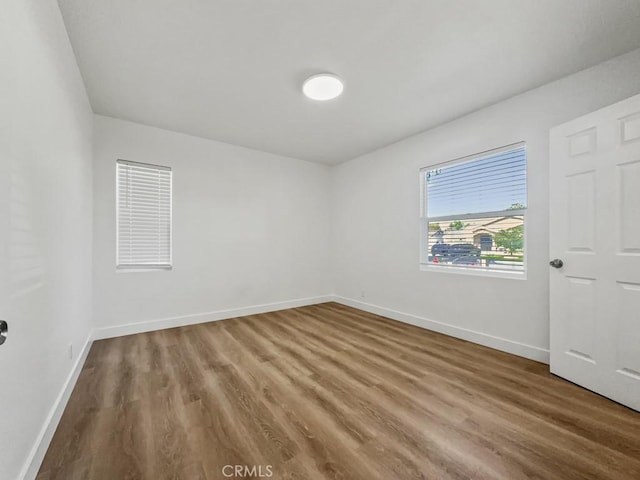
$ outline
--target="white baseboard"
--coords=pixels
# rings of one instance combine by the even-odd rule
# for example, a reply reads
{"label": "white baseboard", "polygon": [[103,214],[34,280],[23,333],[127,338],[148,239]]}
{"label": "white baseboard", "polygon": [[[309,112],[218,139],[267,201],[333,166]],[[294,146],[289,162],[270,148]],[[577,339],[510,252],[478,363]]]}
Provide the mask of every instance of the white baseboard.
{"label": "white baseboard", "polygon": [[19,480],[35,480],[45,455],[76,383],[84,364],[92,343],[91,333],[87,339],[61,391],[56,399],[52,408],[39,434],[20,474]]}
{"label": "white baseboard", "polygon": [[356,300],[339,296],[334,296],[333,301],[355,308],[427,329],[472,342],[509,353],[544,363],[549,364],[549,350],[496,336],[433,320]]}
{"label": "white baseboard", "polygon": [[96,340],[171,328],[191,325],[232,318],[249,315],[271,312],[286,309],[328,302],[333,300],[333,295],[325,295],[323,296],[304,298],[258,305],[187,315],[119,325],[110,327],[98,328],[94,329],[92,339]]}

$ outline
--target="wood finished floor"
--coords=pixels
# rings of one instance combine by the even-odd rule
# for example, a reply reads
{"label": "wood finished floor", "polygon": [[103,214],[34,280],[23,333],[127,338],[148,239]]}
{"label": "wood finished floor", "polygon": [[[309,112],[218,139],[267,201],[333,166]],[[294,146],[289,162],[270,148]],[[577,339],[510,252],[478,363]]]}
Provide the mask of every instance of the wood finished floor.
{"label": "wood finished floor", "polygon": [[223,465],[241,465],[272,466],[273,479],[341,479],[348,480],[441,479],[640,480],[640,414],[548,374],[548,366],[332,303],[326,304],[99,341],[94,343],[38,475],[37,480],[224,479]]}

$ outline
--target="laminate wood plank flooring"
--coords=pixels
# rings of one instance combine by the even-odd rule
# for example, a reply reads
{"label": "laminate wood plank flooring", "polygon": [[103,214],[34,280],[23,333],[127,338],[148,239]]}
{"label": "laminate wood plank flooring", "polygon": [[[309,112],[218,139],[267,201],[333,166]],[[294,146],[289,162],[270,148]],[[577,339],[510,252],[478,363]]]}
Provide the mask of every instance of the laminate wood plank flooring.
{"label": "laminate wood plank flooring", "polygon": [[[550,374],[546,365],[425,330],[334,303],[324,304],[98,341],[92,347],[38,475],[37,480],[212,480],[236,478],[379,480],[441,479],[640,480],[640,414]],[[224,476],[235,471],[224,465],[248,466],[244,476]]]}

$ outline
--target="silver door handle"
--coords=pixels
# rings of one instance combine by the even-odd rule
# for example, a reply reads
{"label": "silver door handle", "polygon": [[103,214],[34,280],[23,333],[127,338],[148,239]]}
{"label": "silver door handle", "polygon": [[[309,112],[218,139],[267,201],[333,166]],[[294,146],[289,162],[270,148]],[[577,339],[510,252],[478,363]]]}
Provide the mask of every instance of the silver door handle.
{"label": "silver door handle", "polygon": [[0,345],[1,345],[6,341],[8,332],[8,325],[6,321],[2,320],[0,320]]}
{"label": "silver door handle", "polygon": [[560,259],[553,259],[553,260],[549,262],[549,265],[555,268],[559,268],[563,267],[564,262]]}

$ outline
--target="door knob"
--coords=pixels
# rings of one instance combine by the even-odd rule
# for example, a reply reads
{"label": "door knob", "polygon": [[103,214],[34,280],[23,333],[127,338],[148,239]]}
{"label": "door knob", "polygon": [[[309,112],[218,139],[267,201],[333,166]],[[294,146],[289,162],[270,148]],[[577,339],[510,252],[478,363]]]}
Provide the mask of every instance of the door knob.
{"label": "door knob", "polygon": [[6,340],[8,332],[8,325],[6,321],[2,320],[0,320],[0,345],[2,345]]}
{"label": "door knob", "polygon": [[553,260],[549,262],[549,265],[555,268],[561,268],[563,265],[563,261],[560,259],[553,259]]}

